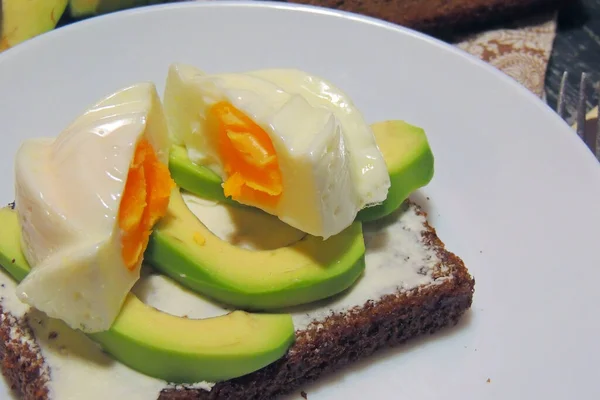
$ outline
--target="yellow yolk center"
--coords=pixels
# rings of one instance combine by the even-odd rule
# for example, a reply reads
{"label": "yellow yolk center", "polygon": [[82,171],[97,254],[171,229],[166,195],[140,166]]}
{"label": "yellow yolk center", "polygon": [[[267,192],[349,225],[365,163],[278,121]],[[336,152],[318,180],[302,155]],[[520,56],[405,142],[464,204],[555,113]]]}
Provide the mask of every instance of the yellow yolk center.
{"label": "yellow yolk center", "polygon": [[147,246],[152,228],[157,221],[166,214],[171,191],[175,185],[170,176],[168,167],[159,161],[153,148],[147,139],[141,139],[136,147],[134,158],[130,167],[120,206],[118,218],[119,226],[122,232],[122,259],[129,270],[134,270],[140,261]]}
{"label": "yellow yolk center", "polygon": [[225,195],[230,196],[234,200],[244,203],[270,205],[275,205],[279,199],[283,189],[282,184],[282,178],[276,154],[272,143],[267,133],[246,115],[228,102],[218,102],[209,109],[207,121],[210,127],[216,130],[217,147],[227,178],[223,186]]}

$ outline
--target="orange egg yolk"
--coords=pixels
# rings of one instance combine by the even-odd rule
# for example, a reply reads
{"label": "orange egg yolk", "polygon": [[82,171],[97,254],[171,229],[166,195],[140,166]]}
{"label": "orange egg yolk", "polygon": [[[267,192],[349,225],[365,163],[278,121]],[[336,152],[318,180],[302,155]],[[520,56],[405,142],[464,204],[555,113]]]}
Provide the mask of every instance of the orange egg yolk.
{"label": "orange egg yolk", "polygon": [[141,139],[136,147],[134,158],[130,166],[127,179],[120,206],[118,218],[119,226],[122,232],[122,258],[128,270],[134,270],[139,263],[147,246],[152,228],[156,222],[166,214],[171,191],[175,186],[169,172],[168,167],[159,161],[153,148],[147,139]]}
{"label": "orange egg yolk", "polygon": [[277,157],[272,143],[267,133],[246,115],[228,102],[219,102],[211,106],[207,114],[207,122],[210,129],[214,129],[219,156],[227,177],[223,185],[225,196],[242,203],[253,205],[276,205],[283,190],[282,183],[282,178]]}

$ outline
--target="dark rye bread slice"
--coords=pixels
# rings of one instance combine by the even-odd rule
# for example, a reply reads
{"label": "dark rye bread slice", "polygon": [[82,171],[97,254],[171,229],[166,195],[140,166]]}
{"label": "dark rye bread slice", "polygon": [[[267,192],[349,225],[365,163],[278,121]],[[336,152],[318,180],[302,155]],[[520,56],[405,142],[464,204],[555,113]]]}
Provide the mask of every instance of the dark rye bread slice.
{"label": "dark rye bread slice", "polygon": [[[446,278],[437,283],[382,297],[342,313],[332,313],[322,321],[314,321],[304,330],[296,331],[296,342],[283,358],[260,370],[245,376],[216,384],[210,392],[201,389],[165,388],[158,397],[163,400],[212,399],[245,400],[274,398],[279,395],[303,389],[306,384],[356,361],[366,358],[381,349],[399,344],[421,335],[431,334],[445,327],[455,325],[463,313],[471,307],[475,283],[460,258],[447,250],[432,227],[426,222],[422,235],[422,244],[434,250],[441,262],[433,270],[432,278]],[[45,400],[49,398],[46,384],[50,375],[26,321],[18,320],[3,310],[0,305],[0,353],[3,373],[14,390],[25,400]],[[412,204],[419,215],[427,216],[418,206]]]}
{"label": "dark rye bread slice", "polygon": [[306,4],[353,12],[381,19],[414,29],[430,33],[440,33],[488,26],[492,23],[523,17],[554,9],[565,0],[287,0],[287,2]]}

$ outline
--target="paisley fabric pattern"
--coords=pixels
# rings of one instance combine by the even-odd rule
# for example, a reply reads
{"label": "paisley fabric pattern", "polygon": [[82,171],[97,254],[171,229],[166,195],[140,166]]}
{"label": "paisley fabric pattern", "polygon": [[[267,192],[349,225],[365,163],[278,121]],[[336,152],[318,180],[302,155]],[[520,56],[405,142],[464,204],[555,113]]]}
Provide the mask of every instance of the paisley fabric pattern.
{"label": "paisley fabric pattern", "polygon": [[512,26],[483,32],[469,37],[461,38],[454,42],[459,48],[491,64],[519,82],[539,96],[543,97],[545,76],[556,31],[556,16],[553,14],[518,22]]}

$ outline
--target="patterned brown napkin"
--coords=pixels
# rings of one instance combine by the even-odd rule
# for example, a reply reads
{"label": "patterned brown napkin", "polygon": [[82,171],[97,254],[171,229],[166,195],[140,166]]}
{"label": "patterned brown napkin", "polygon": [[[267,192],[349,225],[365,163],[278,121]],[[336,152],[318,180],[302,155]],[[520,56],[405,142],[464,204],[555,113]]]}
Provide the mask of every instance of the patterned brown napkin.
{"label": "patterned brown napkin", "polygon": [[496,67],[519,82],[539,96],[543,98],[545,76],[556,32],[556,14],[551,14],[522,21],[512,26],[488,31],[457,40],[455,43],[458,47]]}

